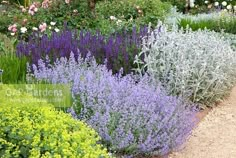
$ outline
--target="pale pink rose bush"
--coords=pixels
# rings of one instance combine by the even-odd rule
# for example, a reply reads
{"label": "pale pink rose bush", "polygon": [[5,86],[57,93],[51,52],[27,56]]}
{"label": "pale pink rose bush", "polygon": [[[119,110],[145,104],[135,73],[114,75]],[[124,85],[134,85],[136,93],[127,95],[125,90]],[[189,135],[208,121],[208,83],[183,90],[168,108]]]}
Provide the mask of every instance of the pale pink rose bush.
{"label": "pale pink rose bush", "polygon": [[[22,34],[26,33],[28,29],[32,31],[37,31],[41,32],[41,33],[46,31],[47,29],[51,31],[59,32],[60,30],[56,25],[57,22],[53,21],[50,22],[50,26],[49,24],[48,26],[46,22],[42,22],[37,25],[39,26],[28,27],[26,26],[28,22],[30,19],[25,18],[20,22],[16,22],[18,23],[11,24],[8,26],[8,30],[11,36],[13,36],[17,34],[17,32],[21,33]],[[42,9],[46,9],[49,8],[52,2],[52,0],[43,0],[42,3],[34,2],[28,7],[21,6],[19,7],[22,13],[27,15],[27,14],[31,16],[35,16],[36,13],[42,8]],[[68,4],[72,1],[69,0],[65,0],[65,3]],[[78,12],[77,9],[76,11]]]}

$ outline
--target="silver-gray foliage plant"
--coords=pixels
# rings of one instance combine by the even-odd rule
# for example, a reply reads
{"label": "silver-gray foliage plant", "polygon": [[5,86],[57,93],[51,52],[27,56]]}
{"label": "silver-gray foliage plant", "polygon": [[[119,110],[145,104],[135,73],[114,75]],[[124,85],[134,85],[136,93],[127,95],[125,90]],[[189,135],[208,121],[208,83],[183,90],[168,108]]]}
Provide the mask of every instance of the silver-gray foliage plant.
{"label": "silver-gray foliage plant", "polygon": [[236,52],[232,48],[229,40],[227,40],[222,36],[217,33],[206,30],[199,30],[194,32],[189,29],[185,31],[174,26],[170,28],[163,24],[159,23],[156,29],[154,29],[148,37],[144,37],[143,42],[142,50],[136,58],[135,62],[138,66],[137,71],[141,73],[145,70],[151,75],[153,75],[156,79],[162,83],[169,93],[176,95],[182,95],[190,97],[192,101],[206,104],[216,101],[224,96],[232,86],[236,78]]}

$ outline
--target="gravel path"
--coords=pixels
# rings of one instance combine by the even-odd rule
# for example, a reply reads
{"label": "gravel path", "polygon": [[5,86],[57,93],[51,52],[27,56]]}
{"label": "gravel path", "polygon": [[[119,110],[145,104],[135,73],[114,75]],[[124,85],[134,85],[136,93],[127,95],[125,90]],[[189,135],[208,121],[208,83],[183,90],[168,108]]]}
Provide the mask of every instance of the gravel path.
{"label": "gravel path", "polygon": [[220,105],[217,107],[213,108],[213,110],[209,112],[199,124],[197,128],[193,132],[189,140],[185,143],[183,148],[180,151],[172,153],[167,157],[172,158],[236,158],[236,86],[232,91],[230,97]]}

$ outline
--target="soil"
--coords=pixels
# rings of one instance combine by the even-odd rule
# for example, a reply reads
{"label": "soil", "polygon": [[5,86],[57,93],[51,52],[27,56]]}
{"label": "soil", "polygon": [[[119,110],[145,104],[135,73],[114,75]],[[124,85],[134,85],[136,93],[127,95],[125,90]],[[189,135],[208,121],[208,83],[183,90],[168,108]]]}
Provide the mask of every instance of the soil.
{"label": "soil", "polygon": [[183,146],[179,151],[174,152],[167,157],[170,158],[236,158],[236,87],[234,87],[228,99],[224,101],[218,106],[212,109],[199,114],[198,116],[201,120],[197,126],[193,131],[187,142]]}

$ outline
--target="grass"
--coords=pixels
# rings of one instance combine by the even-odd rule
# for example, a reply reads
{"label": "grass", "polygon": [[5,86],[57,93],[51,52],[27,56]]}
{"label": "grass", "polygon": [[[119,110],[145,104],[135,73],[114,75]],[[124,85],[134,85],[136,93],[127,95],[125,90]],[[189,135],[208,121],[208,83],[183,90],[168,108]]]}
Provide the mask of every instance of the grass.
{"label": "grass", "polygon": [[0,34],[0,69],[4,70],[4,71],[2,75],[2,81],[7,84],[10,83],[25,83],[26,79],[25,76],[26,78],[27,68],[26,70],[27,59],[24,57],[20,58],[16,56],[15,51],[14,45],[15,41],[14,39],[10,39],[8,38],[4,35]]}
{"label": "grass", "polygon": [[223,30],[223,31],[227,33],[236,34],[236,18],[232,16],[233,17],[221,17],[217,19],[211,18],[213,19],[207,19],[193,20],[190,18],[183,18],[179,20],[179,26],[184,28],[189,27],[194,31],[200,29],[204,29],[206,28],[213,31],[220,32]]}

